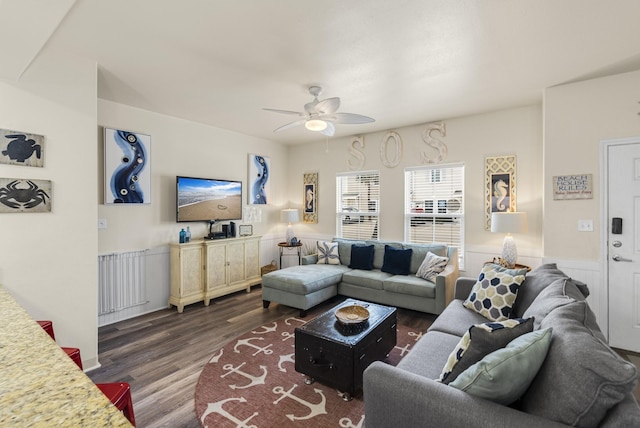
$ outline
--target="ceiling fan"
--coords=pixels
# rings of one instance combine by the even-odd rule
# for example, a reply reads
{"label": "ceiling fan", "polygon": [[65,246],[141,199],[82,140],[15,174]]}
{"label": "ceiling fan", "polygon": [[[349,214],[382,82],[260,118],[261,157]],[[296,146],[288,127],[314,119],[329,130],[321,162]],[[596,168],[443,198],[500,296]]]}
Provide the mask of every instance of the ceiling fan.
{"label": "ceiling fan", "polygon": [[335,132],[335,124],[360,124],[374,122],[375,120],[366,116],[350,113],[336,113],[340,105],[340,98],[336,97],[328,98],[320,101],[317,97],[321,94],[322,88],[318,86],[311,86],[308,91],[315,99],[304,106],[305,112],[298,112],[294,111],[264,108],[264,110],[285,114],[299,116],[300,119],[282,126],[274,130],[274,132],[280,132],[298,126],[304,125],[306,129],[319,132],[324,135],[329,136],[333,136]]}

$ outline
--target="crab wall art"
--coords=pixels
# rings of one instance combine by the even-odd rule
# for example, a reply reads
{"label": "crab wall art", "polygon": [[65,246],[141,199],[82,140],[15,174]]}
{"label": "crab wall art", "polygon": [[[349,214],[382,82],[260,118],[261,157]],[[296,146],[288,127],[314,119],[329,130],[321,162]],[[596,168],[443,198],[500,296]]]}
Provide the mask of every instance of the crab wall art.
{"label": "crab wall art", "polygon": [[25,166],[40,167],[44,167],[44,136],[16,131],[0,129],[0,163]]}
{"label": "crab wall art", "polygon": [[7,178],[0,178],[0,213],[35,212],[51,212],[51,194],[52,184],[50,180],[38,180]]}

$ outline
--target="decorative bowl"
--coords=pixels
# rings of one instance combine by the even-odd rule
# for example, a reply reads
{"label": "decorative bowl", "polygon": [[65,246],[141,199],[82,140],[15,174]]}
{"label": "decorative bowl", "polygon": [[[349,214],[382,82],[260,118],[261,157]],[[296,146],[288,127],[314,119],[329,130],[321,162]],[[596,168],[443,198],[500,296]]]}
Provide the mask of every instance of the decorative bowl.
{"label": "decorative bowl", "polygon": [[364,306],[358,305],[353,304],[353,305],[344,306],[336,310],[335,315],[339,322],[346,324],[354,324],[361,323],[369,319],[369,312]]}

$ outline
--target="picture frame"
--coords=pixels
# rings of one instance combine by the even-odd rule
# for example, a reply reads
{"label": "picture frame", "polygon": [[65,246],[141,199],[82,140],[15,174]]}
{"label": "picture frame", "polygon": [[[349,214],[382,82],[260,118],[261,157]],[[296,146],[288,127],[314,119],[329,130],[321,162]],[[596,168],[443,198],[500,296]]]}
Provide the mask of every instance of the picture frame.
{"label": "picture frame", "polygon": [[239,236],[249,236],[253,235],[253,229],[252,225],[239,225],[238,230]]}
{"label": "picture frame", "polygon": [[45,137],[41,135],[4,129],[0,129],[0,164],[36,167],[44,167],[45,147]]}
{"label": "picture frame", "polygon": [[305,173],[303,177],[303,223],[318,223],[318,172],[313,172],[311,173]]}
{"label": "picture frame", "polygon": [[36,213],[47,212],[51,212],[52,202],[52,181],[48,180],[9,178],[0,178],[0,213],[26,213],[31,212]]}
{"label": "picture frame", "polygon": [[247,205],[267,205],[270,201],[270,167],[271,162],[269,157],[256,154],[248,154],[248,180]]}
{"label": "picture frame", "polygon": [[505,156],[489,157],[485,158],[485,230],[491,230],[491,214],[494,212],[513,212],[517,211],[516,206],[516,155],[507,155]]}
{"label": "picture frame", "polygon": [[105,168],[104,175],[104,205],[121,204],[151,204],[151,137],[141,133],[104,127],[104,164]]}

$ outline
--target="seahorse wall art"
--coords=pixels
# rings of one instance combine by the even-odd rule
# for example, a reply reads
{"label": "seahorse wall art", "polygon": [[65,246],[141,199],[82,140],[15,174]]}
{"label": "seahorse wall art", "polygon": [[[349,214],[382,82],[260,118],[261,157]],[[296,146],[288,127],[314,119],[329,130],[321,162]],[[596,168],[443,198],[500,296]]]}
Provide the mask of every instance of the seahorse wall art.
{"label": "seahorse wall art", "polygon": [[268,157],[253,154],[249,154],[249,174],[248,181],[249,185],[248,204],[261,205],[268,204],[269,192],[269,178],[270,161]]}
{"label": "seahorse wall art", "polygon": [[37,167],[44,167],[44,136],[40,135],[8,130],[4,129],[0,129],[0,163],[13,165]]}
{"label": "seahorse wall art", "polygon": [[150,179],[149,167],[150,163],[150,136],[128,131],[105,128],[105,204],[118,204],[122,203],[133,204],[151,204]]}

